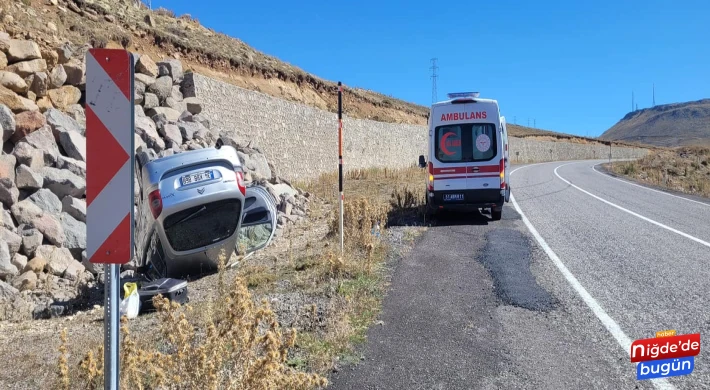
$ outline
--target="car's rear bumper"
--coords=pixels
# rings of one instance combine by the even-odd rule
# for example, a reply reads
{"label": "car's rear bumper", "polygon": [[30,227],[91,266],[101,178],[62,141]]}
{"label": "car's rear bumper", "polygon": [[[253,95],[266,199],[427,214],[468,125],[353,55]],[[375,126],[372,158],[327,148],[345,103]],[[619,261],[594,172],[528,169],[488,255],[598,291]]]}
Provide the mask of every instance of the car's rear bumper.
{"label": "car's rear bumper", "polygon": [[[442,209],[447,210],[475,210],[483,208],[502,208],[505,201],[504,190],[496,189],[474,189],[470,190],[436,191],[427,191],[428,207],[433,210],[438,210]],[[458,195],[463,195],[463,199],[447,199],[447,195]]]}

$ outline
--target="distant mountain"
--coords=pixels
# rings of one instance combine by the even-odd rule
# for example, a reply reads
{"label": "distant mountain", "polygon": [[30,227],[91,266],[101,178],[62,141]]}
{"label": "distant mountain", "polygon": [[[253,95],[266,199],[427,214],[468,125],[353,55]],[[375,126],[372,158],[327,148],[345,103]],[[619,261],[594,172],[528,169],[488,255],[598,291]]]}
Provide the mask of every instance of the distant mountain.
{"label": "distant mountain", "polygon": [[601,135],[600,139],[643,143],[658,146],[670,147],[699,145],[710,146],[710,98],[691,102],[660,105],[635,111],[629,113],[615,125]]}

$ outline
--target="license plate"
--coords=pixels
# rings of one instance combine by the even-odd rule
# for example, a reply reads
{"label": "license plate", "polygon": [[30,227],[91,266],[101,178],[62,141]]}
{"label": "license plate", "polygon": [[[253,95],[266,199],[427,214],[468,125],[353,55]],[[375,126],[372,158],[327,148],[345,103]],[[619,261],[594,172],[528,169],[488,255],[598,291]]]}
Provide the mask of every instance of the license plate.
{"label": "license plate", "polygon": [[211,169],[206,171],[199,172],[186,175],[181,177],[181,182],[182,186],[193,184],[205,181],[210,180],[214,177]]}
{"label": "license plate", "polygon": [[444,194],[444,198],[443,196],[444,201],[463,201],[464,199],[464,194]]}

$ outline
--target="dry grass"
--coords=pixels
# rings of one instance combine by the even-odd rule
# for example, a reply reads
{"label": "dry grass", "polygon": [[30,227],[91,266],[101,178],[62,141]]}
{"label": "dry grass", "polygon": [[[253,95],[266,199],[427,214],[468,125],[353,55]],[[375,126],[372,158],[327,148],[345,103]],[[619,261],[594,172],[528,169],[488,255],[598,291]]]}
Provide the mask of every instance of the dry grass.
{"label": "dry grass", "polygon": [[[288,351],[296,343],[296,331],[292,329],[282,331],[275,314],[265,300],[256,305],[243,277],[238,275],[223,299],[206,306],[207,312],[199,316],[190,316],[192,305],[182,306],[158,295],[153,301],[156,307],[161,338],[159,343],[139,342],[142,337],[134,338],[127,320],[123,319],[121,345],[121,383],[123,388],[130,389],[160,388],[167,389],[309,389],[326,386],[326,379],[316,374],[308,374],[294,369],[287,364]],[[64,388],[101,388],[103,384],[103,347],[99,346],[87,352],[74,372],[68,370],[63,338],[59,364],[59,384]],[[228,260],[222,255],[222,264]]]}
{"label": "dry grass", "polygon": [[643,183],[654,185],[690,194],[710,197],[710,148],[696,147],[684,147],[671,150],[662,150],[653,152],[638,161],[616,162],[611,165],[605,163],[605,167],[615,173]]}

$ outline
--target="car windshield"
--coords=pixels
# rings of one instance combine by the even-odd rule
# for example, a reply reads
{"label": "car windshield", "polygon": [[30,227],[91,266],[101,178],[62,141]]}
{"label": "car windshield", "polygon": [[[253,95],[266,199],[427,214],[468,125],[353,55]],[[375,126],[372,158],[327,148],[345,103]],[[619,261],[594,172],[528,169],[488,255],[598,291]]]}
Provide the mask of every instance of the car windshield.
{"label": "car windshield", "polygon": [[444,163],[463,162],[488,161],[495,157],[497,148],[497,141],[495,125],[487,123],[472,123],[468,124],[459,124],[442,126],[436,127],[435,138],[436,159]]}

